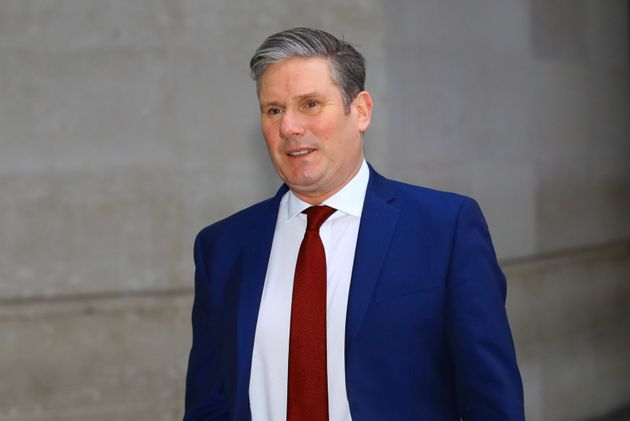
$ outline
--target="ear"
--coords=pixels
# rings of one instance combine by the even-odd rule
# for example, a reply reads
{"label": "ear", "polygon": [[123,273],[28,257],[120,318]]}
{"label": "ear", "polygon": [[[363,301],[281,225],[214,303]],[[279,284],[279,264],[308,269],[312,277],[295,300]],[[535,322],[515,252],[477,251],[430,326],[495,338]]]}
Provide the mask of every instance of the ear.
{"label": "ear", "polygon": [[373,102],[370,94],[366,91],[361,91],[355,98],[353,102],[353,106],[355,110],[356,114],[357,127],[361,133],[366,132],[370,124],[373,105]]}

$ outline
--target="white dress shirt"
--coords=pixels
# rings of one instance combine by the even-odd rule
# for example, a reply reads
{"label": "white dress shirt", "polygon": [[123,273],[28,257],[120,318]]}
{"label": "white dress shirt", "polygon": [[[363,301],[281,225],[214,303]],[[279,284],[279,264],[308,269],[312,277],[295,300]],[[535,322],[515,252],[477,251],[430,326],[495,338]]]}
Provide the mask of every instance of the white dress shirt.
{"label": "white dress shirt", "polygon": [[[251,410],[253,421],[285,421],[287,406],[288,360],[292,293],[294,274],[299,249],[306,227],[306,215],[300,213],[311,205],[300,200],[290,190],[281,199],[256,327],[249,392]],[[327,263],[327,345],[329,417],[330,421],[352,421],[346,392],[344,354],[345,348],[345,327],[347,303],[360,220],[369,177],[369,168],[364,160],[359,172],[338,192],[323,203],[338,210],[326,220],[320,229],[320,235],[325,250]]]}

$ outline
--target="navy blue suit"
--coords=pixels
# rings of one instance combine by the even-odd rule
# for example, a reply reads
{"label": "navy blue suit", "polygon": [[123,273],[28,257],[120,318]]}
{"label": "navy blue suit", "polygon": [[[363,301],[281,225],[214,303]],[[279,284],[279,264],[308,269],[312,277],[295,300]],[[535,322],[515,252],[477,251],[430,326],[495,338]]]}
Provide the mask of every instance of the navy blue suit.
{"label": "navy blue suit", "polygon": [[[361,220],[349,294],[346,325],[346,389],[353,421],[460,420],[523,420],[523,392],[505,309],[506,283],[496,258],[484,218],[476,202],[464,196],[436,191],[385,179],[371,169]],[[284,185],[274,197],[244,210],[202,230],[195,242],[195,297],[192,316],[193,340],[188,369],[185,420],[251,420],[248,392],[255,328],[280,199],[287,189]]]}

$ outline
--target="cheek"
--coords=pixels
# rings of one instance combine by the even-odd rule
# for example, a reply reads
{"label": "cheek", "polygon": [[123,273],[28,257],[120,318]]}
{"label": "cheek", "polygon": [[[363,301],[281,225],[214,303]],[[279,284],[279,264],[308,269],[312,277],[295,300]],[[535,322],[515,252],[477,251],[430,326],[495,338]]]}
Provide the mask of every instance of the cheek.
{"label": "cheek", "polygon": [[335,127],[334,122],[329,119],[323,118],[315,118],[310,121],[309,127],[311,132],[319,136],[324,137],[329,137],[329,134],[334,131]]}
{"label": "cheek", "polygon": [[345,148],[347,143],[343,140],[350,135],[348,128],[344,123],[345,122],[338,119],[323,119],[316,121],[314,121],[310,128],[312,133],[322,142],[323,148],[332,153]]}
{"label": "cheek", "polygon": [[262,127],[262,133],[267,147],[270,151],[274,151],[278,146],[279,142],[279,138],[276,131],[273,127],[268,125]]}

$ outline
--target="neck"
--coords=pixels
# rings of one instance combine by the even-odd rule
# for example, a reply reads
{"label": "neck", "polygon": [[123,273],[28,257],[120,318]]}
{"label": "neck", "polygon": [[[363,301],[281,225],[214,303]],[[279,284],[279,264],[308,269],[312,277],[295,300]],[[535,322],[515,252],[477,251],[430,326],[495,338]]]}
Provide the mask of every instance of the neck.
{"label": "neck", "polygon": [[308,192],[299,192],[292,189],[293,194],[301,200],[311,205],[317,206],[322,204],[326,200],[331,197],[338,192],[350,182],[356,175],[359,171],[361,167],[364,160],[363,154],[360,160],[353,170],[345,180],[337,187],[324,193]]}

